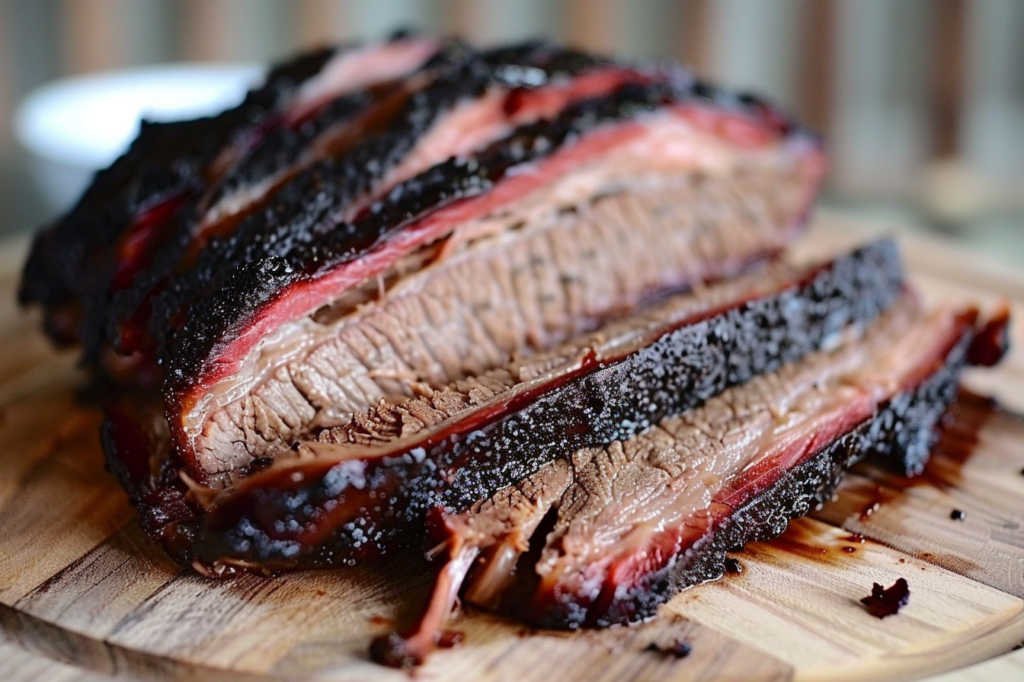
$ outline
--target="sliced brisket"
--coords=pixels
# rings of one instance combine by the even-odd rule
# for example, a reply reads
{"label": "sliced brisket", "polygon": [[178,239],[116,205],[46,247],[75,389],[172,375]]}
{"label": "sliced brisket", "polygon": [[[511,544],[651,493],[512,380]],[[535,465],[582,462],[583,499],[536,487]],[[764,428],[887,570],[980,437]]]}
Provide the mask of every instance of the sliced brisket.
{"label": "sliced brisket", "polygon": [[200,487],[222,488],[324,429],[343,425],[384,397],[403,396],[506,365],[510,358],[535,354],[647,300],[735,273],[783,247],[801,224],[823,170],[818,143],[755,100],[715,94],[676,68],[629,68],[539,43],[476,55],[418,85],[388,124],[338,157],[317,163],[285,184],[271,203],[198,250],[194,263],[172,278],[149,301],[152,338],[162,337],[161,364],[168,369],[164,392],[174,466]]}
{"label": "sliced brisket", "polygon": [[792,263],[780,255],[804,223],[826,168],[820,140],[759,98],[719,91],[674,65],[622,63],[537,41],[481,52],[458,41],[400,35],[379,44],[311,53],[277,68],[240,106],[210,119],[146,125],[128,153],[99,175],[75,208],[37,239],[26,266],[20,300],[41,305],[52,337],[81,343],[108,413],[102,432],[108,465],[139,509],[142,528],[175,558],[206,575],[340,566],[423,545],[447,558],[427,613],[413,632],[380,641],[374,654],[395,665],[421,660],[458,597],[550,627],[602,626],[645,618],[679,589],[721,575],[725,550],[774,535],[832,491],[843,467],[872,451],[885,455],[898,469],[919,470],[962,364],[997,361],[1005,338],[1005,316],[976,331],[974,311],[923,313],[907,291],[895,245],[886,239],[815,265]]}
{"label": "sliced brisket", "polygon": [[474,603],[511,612],[517,617],[544,627],[570,628],[628,623],[653,616],[658,606],[682,589],[724,575],[726,552],[741,549],[746,542],[770,539],[784,531],[788,522],[828,499],[845,467],[871,453],[917,458],[931,450],[938,422],[955,393],[956,379],[974,339],[976,311],[941,310],[928,315],[908,296],[862,334],[848,334],[838,349],[819,352],[721,393],[697,408],[664,419],[638,435],[600,447],[579,449],[457,514],[447,507],[432,516],[439,545],[431,551],[449,555],[424,618],[403,637],[389,636],[373,649],[381,661],[400,665],[422,660],[453,606],[465,579],[464,597]]}
{"label": "sliced brisket", "polygon": [[335,565],[386,552],[413,541],[425,515],[435,507],[461,508],[529,475],[559,455],[629,437],[661,419],[832,342],[847,325],[869,321],[894,300],[903,283],[893,243],[880,242],[826,264],[806,269],[780,265],[761,273],[707,287],[698,294],[675,296],[554,350],[440,389],[421,387],[419,397],[399,397],[383,402],[348,426],[322,432],[317,441],[305,441],[264,469],[251,471],[223,492],[192,493],[204,508],[172,520],[165,515],[166,493],[155,495],[153,485],[136,485],[143,514],[160,518],[151,525],[162,541],[216,571],[227,565],[257,564],[272,568]]}
{"label": "sliced brisket", "polygon": [[[400,81],[377,82],[324,108],[313,121],[297,121],[301,133],[289,134],[287,125],[253,153],[269,153],[286,138],[296,144],[269,178],[255,177],[257,169],[246,160],[238,163],[233,184],[249,181],[229,196],[204,200],[181,222],[157,262],[126,289],[114,295],[108,322],[111,339],[122,352],[151,354],[165,347],[187,318],[183,310],[223,286],[237,268],[260,258],[285,254],[314,229],[330,230],[397,183],[505,133],[511,120],[531,120],[544,113],[543,104],[507,115],[502,106],[511,89],[521,88],[521,68],[535,71],[532,88],[570,98],[607,90],[622,82],[645,77],[602,60],[537,42],[479,54],[458,43],[449,43],[421,68]],[[422,50],[405,50],[400,55],[422,56]],[[328,128],[316,134],[321,116]],[[393,52],[391,44],[377,49],[379,53]],[[332,114],[343,109],[349,113],[338,119]]]}
{"label": "sliced brisket", "polygon": [[[155,456],[135,458],[149,466],[126,466],[151,481],[163,476],[215,493],[329,429],[344,426],[382,399],[408,398],[543,352],[645,302],[737,273],[781,249],[802,224],[825,164],[818,141],[762,101],[715,91],[675,66],[621,64],[540,42],[481,52],[457,44],[402,37],[321,59],[286,88],[269,85],[247,99],[263,103],[223,114],[202,155],[181,144],[178,156],[154,163],[189,168],[187,190],[164,188],[180,200],[139,211],[115,196],[112,204],[129,206],[110,219],[111,238],[88,237],[100,263],[61,268],[61,276],[78,283],[86,269],[94,280],[65,301],[81,313],[76,319],[88,363],[118,384],[148,391]],[[103,213],[87,197],[54,234],[54,248],[80,254],[71,223]],[[27,273],[25,288],[49,275]],[[299,146],[278,155],[286,139]]]}

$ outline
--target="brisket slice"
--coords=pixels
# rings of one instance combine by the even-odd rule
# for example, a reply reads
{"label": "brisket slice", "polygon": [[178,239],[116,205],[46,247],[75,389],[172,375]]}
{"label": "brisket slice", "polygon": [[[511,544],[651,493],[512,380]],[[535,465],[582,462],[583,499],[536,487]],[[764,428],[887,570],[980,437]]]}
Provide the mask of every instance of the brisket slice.
{"label": "brisket slice", "polygon": [[671,298],[545,356],[438,391],[377,408],[352,427],[324,431],[318,441],[305,442],[263,470],[255,469],[221,492],[195,485],[182,491],[181,474],[167,456],[166,436],[155,426],[142,431],[127,414],[112,409],[105,434],[109,462],[138,502],[146,530],[177,558],[215,573],[236,565],[275,569],[346,564],[415,543],[427,513],[436,507],[461,508],[527,476],[561,454],[631,436],[668,415],[690,408],[725,389],[829,344],[846,326],[869,321],[892,302],[903,284],[899,260],[892,242],[879,242],[820,266],[802,269],[780,265],[758,275],[710,286],[697,293]]}
{"label": "brisket slice", "polygon": [[[202,180],[180,206],[152,219],[153,224],[173,222],[173,235],[150,238],[132,222],[119,233],[130,242],[131,281],[124,286],[114,271],[124,262],[119,244],[107,244],[97,286],[77,301],[93,311],[113,306],[110,345],[89,346],[86,354],[101,372],[116,366],[167,419],[143,417],[152,447],[119,463],[135,491],[191,486],[189,500],[196,506],[329,429],[345,426],[381,399],[405,398],[499,368],[590,330],[637,305],[735,274],[781,249],[802,224],[824,169],[819,140],[758,99],[719,92],[672,66],[630,66],[538,43],[485,52],[445,50],[397,84],[379,71],[335,77],[351,59],[386,59],[400,40],[327,61],[311,89],[297,85],[241,137],[229,136],[194,174]],[[217,190],[281,126],[312,120],[349,88],[358,90],[346,111],[362,110],[331,133],[330,156],[304,166],[267,197],[247,203],[240,220],[207,223],[205,217],[225,195]],[[416,49],[406,69],[430,51]]]}
{"label": "brisket slice", "polygon": [[926,457],[974,338],[977,312],[945,309],[926,315],[909,295],[861,334],[850,334],[838,348],[814,354],[715,396],[699,407],[668,418],[632,438],[562,456],[531,475],[460,512],[440,508],[432,517],[437,545],[431,553],[447,552],[449,559],[440,572],[434,594],[421,621],[403,637],[394,634],[374,644],[375,658],[393,665],[417,664],[432,647],[466,580],[463,598],[544,627],[572,628],[630,623],[654,616],[658,607],[683,588],[723,576],[727,551],[740,550],[746,542],[766,540],[783,533],[790,519],[800,517],[829,498],[845,467],[870,454],[915,459]]}

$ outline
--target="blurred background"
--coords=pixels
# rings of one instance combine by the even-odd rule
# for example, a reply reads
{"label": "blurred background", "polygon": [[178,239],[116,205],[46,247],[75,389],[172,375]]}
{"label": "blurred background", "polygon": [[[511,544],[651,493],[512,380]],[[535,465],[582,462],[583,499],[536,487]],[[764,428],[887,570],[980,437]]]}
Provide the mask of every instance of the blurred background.
{"label": "blurred background", "polygon": [[[909,229],[940,232],[1005,262],[1024,266],[1024,1],[1013,0],[0,0],[0,235],[33,229],[60,210],[55,199],[46,200],[30,173],[30,157],[14,134],[15,111],[28,93],[52,79],[167,62],[186,61],[264,62],[319,43],[381,36],[401,26],[463,35],[483,44],[543,35],[587,48],[630,56],[679,58],[722,84],[766,93],[825,135],[832,151],[833,167],[825,203],[876,217],[894,218]],[[83,130],[97,113],[81,110]]]}

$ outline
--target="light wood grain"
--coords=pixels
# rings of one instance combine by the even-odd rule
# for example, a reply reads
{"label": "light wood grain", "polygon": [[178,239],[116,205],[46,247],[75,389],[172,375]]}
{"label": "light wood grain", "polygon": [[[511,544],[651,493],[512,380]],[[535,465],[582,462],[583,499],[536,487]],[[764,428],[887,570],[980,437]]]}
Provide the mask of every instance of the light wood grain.
{"label": "light wood grain", "polygon": [[[1017,598],[873,542],[850,540],[847,532],[808,518],[793,522],[786,534],[770,543],[753,543],[742,554],[743,574],[681,594],[665,609],[715,629],[720,629],[749,646],[793,665],[802,679],[839,680],[904,679],[910,674],[941,670],[983,660],[1024,635],[1023,602]],[[908,580],[911,592],[910,603],[895,616],[879,620],[858,606],[874,581],[889,587],[901,576]],[[989,648],[985,640],[995,631],[1007,633],[1007,639]]]}
{"label": "light wood grain", "polygon": [[1024,679],[1024,651],[1019,651],[971,667],[942,674],[929,678],[929,682],[993,682],[1014,681]]}
{"label": "light wood grain", "polygon": [[[851,473],[836,500],[774,542],[756,544],[737,556],[745,572],[683,593],[663,608],[660,619],[640,627],[574,633],[530,632],[512,622],[472,610],[462,614],[453,626],[467,635],[464,647],[436,653],[416,676],[432,680],[731,680],[906,679],[963,667],[1008,651],[1024,638],[1024,475],[1024,421],[1004,413],[986,419],[967,457],[958,439],[974,437],[970,426],[952,426],[922,484],[913,486],[866,465]],[[364,655],[369,639],[401,619],[429,588],[429,570],[418,557],[399,557],[384,565],[340,571],[296,573],[272,579],[246,575],[227,582],[211,582],[173,564],[144,537],[122,492],[103,468],[97,437],[98,411],[75,397],[73,358],[48,351],[31,318],[19,315],[0,290],[0,337],[8,351],[0,357],[0,614],[0,680],[71,679],[81,671],[143,679],[249,679],[408,680],[407,674],[378,668]],[[1018,310],[1024,300],[1024,284],[1010,273],[974,263],[935,243],[908,241],[904,253],[926,299],[978,299],[989,306],[1006,296]],[[896,616],[878,621],[857,603],[877,581],[889,585],[900,576],[911,585],[911,603]],[[970,383],[1020,401],[1021,354],[1015,351],[998,370],[974,373]],[[823,225],[801,248],[810,252],[864,237],[864,228],[825,214]],[[983,663],[979,677],[966,670],[941,681],[991,680],[1024,667],[1020,653]],[[645,650],[650,643],[690,642],[693,653],[681,659]],[[0,264],[0,288],[10,292],[15,280]],[[961,523],[949,518],[953,507],[968,513]]]}
{"label": "light wood grain", "polygon": [[[1018,417],[999,412],[985,422],[976,435],[955,421],[948,429],[923,479],[908,486],[905,480],[870,466],[861,466],[846,479],[835,502],[825,507],[815,517],[849,531],[876,540],[907,554],[918,557],[1011,594],[1024,598],[1024,506],[1020,503],[1024,496],[1024,438],[1024,422]],[[952,518],[954,510],[966,515],[961,521]]]}
{"label": "light wood grain", "polygon": [[45,680],[49,682],[99,682],[110,679],[106,676],[87,672],[76,666],[60,663],[48,657],[30,654],[18,644],[7,637],[2,629],[0,629],[0,680]]}

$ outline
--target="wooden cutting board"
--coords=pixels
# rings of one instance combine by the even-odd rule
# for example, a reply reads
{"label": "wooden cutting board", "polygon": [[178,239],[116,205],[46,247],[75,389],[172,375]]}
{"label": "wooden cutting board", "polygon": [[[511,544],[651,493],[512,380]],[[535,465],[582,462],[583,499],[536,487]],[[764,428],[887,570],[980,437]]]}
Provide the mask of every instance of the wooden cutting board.
{"label": "wooden cutting board", "polygon": [[[865,466],[851,473],[835,500],[773,542],[755,544],[735,556],[743,571],[685,592],[664,607],[658,619],[643,626],[577,633],[537,632],[480,612],[465,612],[453,626],[466,635],[462,647],[437,652],[413,677],[429,680],[743,680],[863,680],[908,679],[958,669],[1004,654],[1024,639],[1024,417],[1024,367],[1024,354],[1014,351],[998,369],[970,372],[965,383],[979,393],[999,396],[1007,410],[993,410],[984,401],[964,399],[924,478],[910,483]],[[375,568],[290,574],[273,580],[246,575],[227,582],[211,582],[173,564],[145,539],[121,490],[103,470],[97,432],[99,412],[74,396],[82,380],[71,356],[53,353],[36,330],[37,320],[18,311],[12,301],[19,254],[6,253],[0,265],[0,585],[0,680],[103,679],[111,673],[134,678],[286,678],[406,680],[409,674],[377,667],[365,658],[366,645],[428,587],[429,577],[419,561],[405,557]],[[1024,339],[1024,279],[929,240],[905,240],[904,255],[925,298],[975,300],[990,305],[1003,296],[1013,301],[1016,339]],[[888,586],[901,576],[911,588],[910,603],[896,615],[879,621],[858,603],[876,581]],[[864,226],[826,215],[801,249],[816,250],[864,236]],[[1022,674],[1024,659],[1011,655],[987,663],[978,671],[941,678],[944,682]],[[651,650],[680,641],[690,644],[690,655],[681,658]],[[954,509],[966,513],[963,521],[950,518]]]}

